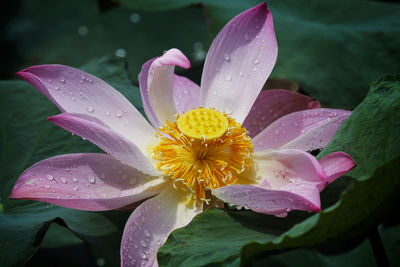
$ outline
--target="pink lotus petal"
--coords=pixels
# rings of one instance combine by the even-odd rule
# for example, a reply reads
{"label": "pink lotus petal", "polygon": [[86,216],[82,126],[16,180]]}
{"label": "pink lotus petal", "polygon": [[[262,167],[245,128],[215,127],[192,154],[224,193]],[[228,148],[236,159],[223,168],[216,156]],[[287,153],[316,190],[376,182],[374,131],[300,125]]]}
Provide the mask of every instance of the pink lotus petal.
{"label": "pink lotus petal", "polygon": [[187,111],[200,107],[200,88],[197,84],[186,78],[178,75],[174,75],[174,99],[177,112],[180,114]]}
{"label": "pink lotus petal", "polygon": [[186,68],[190,68],[190,62],[180,50],[174,48],[167,51],[160,57],[151,60],[147,62],[142,66],[142,70],[139,76],[139,82],[141,90],[143,106],[147,116],[152,125],[156,128],[160,127],[166,120],[173,121],[175,120],[175,115],[177,112],[174,102],[174,70],[175,66]]}
{"label": "pink lotus petal", "polygon": [[111,155],[125,164],[127,164],[147,174],[154,176],[162,175],[152,164],[137,146],[136,146],[123,136],[117,133],[96,119],[86,115],[78,114],[62,113],[62,114],[50,117],[49,120],[61,127],[92,142]]}
{"label": "pink lotus petal", "polygon": [[327,180],[325,184],[323,186],[321,185],[320,191],[322,191],[325,186],[330,183],[332,182],[345,173],[346,173],[353,169],[356,165],[356,164],[351,157],[347,154],[343,152],[334,152],[322,158],[319,161],[327,176]]}
{"label": "pink lotus petal", "polygon": [[58,65],[41,65],[31,67],[21,71],[17,74],[35,87],[48,98],[63,112],[82,114],[89,115],[101,121],[116,132],[138,145],[148,142],[154,135],[155,131],[147,121],[125,97],[112,87],[102,80],[83,71],[68,66]]}
{"label": "pink lotus petal", "polygon": [[254,153],[253,158],[256,171],[256,178],[264,180],[260,185],[273,189],[279,189],[284,185],[292,183],[297,184],[308,182],[313,182],[318,183],[326,180],[327,177],[320,163],[310,154],[297,149],[286,149],[284,150],[268,150]]}
{"label": "pink lotus petal", "polygon": [[251,110],[242,125],[249,131],[249,136],[253,138],[273,122],[278,119],[287,114],[298,111],[309,109],[320,108],[320,105],[318,101],[310,97],[298,93],[285,90],[271,90],[261,91],[254,104],[253,105]]}
{"label": "pink lotus petal", "polygon": [[120,208],[127,205],[150,197],[160,192],[165,188],[165,182],[160,179],[148,180],[149,176],[129,166],[124,164],[110,156],[105,154],[67,154],[46,159],[37,163],[26,170],[20,177],[13,188],[11,198],[36,200],[76,209],[96,211]]}
{"label": "pink lotus petal", "polygon": [[222,29],[213,42],[210,48],[205,62],[201,85],[201,105],[207,107],[214,107],[218,110],[227,112],[239,122],[243,122],[272,70],[277,57],[277,45],[273,25],[272,16],[265,3],[261,4],[242,13],[234,18]]}
{"label": "pink lotus petal", "polygon": [[130,266],[158,266],[157,261],[157,251],[163,244],[169,235],[173,230],[187,225],[193,218],[197,214],[201,212],[201,208],[187,208],[183,201],[184,196],[172,188],[169,188],[159,195],[142,203],[131,215],[126,224],[123,235],[121,245],[121,266],[127,267]]}
{"label": "pink lotus petal", "polygon": [[270,149],[285,148],[300,149],[306,151],[310,151],[315,149],[324,148],[335,134],[342,122],[350,115],[350,111],[334,109],[312,109],[309,110],[294,112],[282,117],[271,124],[253,139],[254,149],[256,151]]}
{"label": "pink lotus petal", "polygon": [[[230,204],[251,209],[257,212],[262,213],[282,216],[291,210],[302,210],[316,212],[320,211],[319,193],[316,187],[301,188],[301,190],[297,190],[294,186],[289,189],[294,191],[266,189],[260,187],[249,185],[231,185],[229,186],[221,187],[212,191],[213,195]],[[308,190],[312,192],[304,193]]]}

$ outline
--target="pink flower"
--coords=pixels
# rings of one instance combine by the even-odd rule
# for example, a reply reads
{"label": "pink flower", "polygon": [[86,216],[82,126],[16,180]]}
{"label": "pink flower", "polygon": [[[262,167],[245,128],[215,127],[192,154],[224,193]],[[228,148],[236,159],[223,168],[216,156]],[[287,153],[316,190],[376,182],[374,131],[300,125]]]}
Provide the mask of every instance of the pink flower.
{"label": "pink flower", "polygon": [[157,250],[165,241],[170,232],[189,223],[195,215],[203,211],[203,204],[214,201],[216,197],[228,203],[263,213],[284,216],[291,210],[320,211],[320,192],[326,185],[354,167],[352,158],[343,152],[335,152],[319,160],[305,152],[325,147],[350,112],[345,110],[321,109],[318,102],[306,96],[283,90],[260,91],[276,61],[277,47],[271,14],[264,3],[236,16],[226,25],[215,39],[207,55],[200,87],[186,78],[174,74],[174,67],[190,68],[190,63],[180,50],[172,49],[162,55],[145,63],[139,76],[143,104],[149,123],[120,93],[103,81],[85,72],[63,65],[47,65],[30,67],[17,74],[34,86],[63,111],[60,115],[52,116],[49,120],[71,132],[89,140],[104,150],[107,154],[71,154],[53,157],[37,163],[23,173],[13,188],[11,198],[38,200],[70,208],[94,211],[116,209],[144,200],[133,212],[125,227],[121,247],[121,265],[126,266],[152,266],[157,264],[156,258]]}

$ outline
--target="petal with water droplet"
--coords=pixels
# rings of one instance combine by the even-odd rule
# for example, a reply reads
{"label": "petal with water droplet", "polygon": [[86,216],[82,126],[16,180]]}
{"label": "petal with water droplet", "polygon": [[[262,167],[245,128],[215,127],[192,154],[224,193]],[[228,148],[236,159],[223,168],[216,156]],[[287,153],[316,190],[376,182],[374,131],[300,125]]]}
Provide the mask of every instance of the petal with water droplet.
{"label": "petal with water droplet", "polygon": [[[41,201],[71,208],[86,210],[107,210],[119,208],[155,195],[160,192],[165,188],[165,181],[155,178],[149,179],[148,175],[136,169],[120,163],[120,161],[106,154],[89,154],[69,154],[50,158],[39,162],[27,169],[19,178],[12,191],[11,198],[20,199],[28,199]],[[121,178],[123,176],[130,177],[134,177],[138,180],[133,186],[128,181]],[[66,171],[67,167],[71,171]]]}
{"label": "petal with water droplet", "polygon": [[[214,107],[218,110],[223,111],[232,110],[232,117],[241,122],[243,122],[256,98],[273,68],[277,57],[277,45],[273,25],[272,16],[265,3],[263,3],[240,14],[234,18],[222,29],[213,42],[209,50],[205,63],[201,83],[201,106],[208,107]],[[259,50],[261,43],[265,49]],[[225,54],[229,55],[229,60],[225,59]],[[256,51],[259,55],[254,59]],[[262,44],[261,40],[265,40]],[[245,77],[241,77],[245,73]],[[212,93],[214,90],[216,94]]]}
{"label": "petal with water droplet", "polygon": [[[284,116],[270,124],[267,128],[260,132],[253,140],[255,151],[259,151],[269,149],[285,148],[298,149],[305,151],[310,151],[316,149],[323,148],[327,145],[338,129],[338,126],[350,115],[350,111],[334,109],[310,109],[291,113]],[[282,134],[276,135],[274,134],[275,130],[279,130]],[[261,141],[262,145],[259,145],[258,141]],[[336,114],[333,118],[332,114]]]}
{"label": "petal with water droplet", "polygon": [[327,176],[320,164],[315,158],[314,156],[300,150],[292,149],[286,149],[282,150],[267,150],[253,153],[253,159],[256,171],[253,175],[260,181],[260,186],[264,186],[267,181],[267,188],[274,189],[279,189],[283,186],[291,183],[298,184],[308,182],[319,183],[326,180]]}
{"label": "petal with water droplet", "polygon": [[235,205],[244,206],[257,212],[279,216],[285,216],[288,211],[293,210],[302,210],[316,212],[320,211],[320,201],[318,189],[314,186],[298,188],[299,189],[292,192],[288,190],[280,190],[266,189],[250,185],[231,185],[212,190],[213,195],[226,202]]}
{"label": "petal with water droplet", "polygon": [[174,98],[176,109],[179,114],[199,107],[200,105],[200,88],[197,84],[186,78],[178,75],[174,75]]}
{"label": "petal with water droplet", "polygon": [[319,108],[320,104],[312,98],[298,93],[285,90],[278,90],[270,90],[262,91],[258,96],[243,124],[243,125],[249,132],[249,137],[254,137],[273,122],[283,116],[293,112],[309,109]]}
{"label": "petal with water droplet", "polygon": [[63,113],[62,114],[50,117],[49,120],[59,126],[92,142],[111,155],[122,162],[140,170],[148,174],[155,176],[162,175],[152,164],[139,148],[123,136],[115,132],[100,121],[93,117],[87,115]]}
{"label": "petal with water droplet", "polygon": [[166,122],[166,120],[173,121],[175,120],[175,115],[177,112],[174,102],[174,70],[175,66],[186,68],[190,68],[190,62],[180,50],[174,48],[167,51],[160,57],[152,59],[142,65],[142,69],[139,75],[139,82],[144,110],[145,110],[147,117],[153,126],[157,128]]}
{"label": "petal with water droplet", "polygon": [[157,266],[157,252],[159,248],[164,243],[168,236],[174,229],[182,227],[188,224],[196,214],[201,213],[201,207],[188,208],[184,203],[185,196],[171,187],[159,195],[146,201],[139,206],[135,210],[129,218],[125,226],[121,244],[121,266],[137,266],[132,263],[132,258],[140,262],[144,261],[143,266]]}
{"label": "petal with water droplet", "polygon": [[[89,114],[101,121],[109,127],[140,147],[142,143],[146,143],[154,136],[155,131],[147,121],[133,105],[119,92],[101,79],[80,70],[68,66],[53,64],[55,65],[42,65],[30,67],[19,72],[17,74],[35,87],[50,100],[63,112],[82,114]],[[106,112],[119,109],[126,111],[124,115],[131,122],[128,126],[122,121],[110,116],[106,116]],[[79,97],[66,97],[65,94],[72,94],[81,96]],[[45,82],[49,80],[53,82]],[[58,87],[58,90],[53,88]]]}

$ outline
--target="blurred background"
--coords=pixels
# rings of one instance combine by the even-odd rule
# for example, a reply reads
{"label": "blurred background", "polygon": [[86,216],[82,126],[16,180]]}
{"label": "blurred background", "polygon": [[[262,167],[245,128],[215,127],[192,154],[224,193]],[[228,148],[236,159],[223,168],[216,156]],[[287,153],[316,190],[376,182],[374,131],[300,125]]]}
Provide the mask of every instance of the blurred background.
{"label": "blurred background", "polygon": [[[178,73],[190,78],[199,84],[203,65],[209,47],[213,39],[226,22],[234,16],[263,1],[185,0],[97,0],[71,1],[33,0],[2,1],[0,12],[0,80],[13,80],[17,71],[32,65],[56,63],[79,67],[89,63],[108,61],[117,62],[126,73],[129,90],[137,89],[137,78],[143,63],[171,48],[180,48],[191,62],[192,68],[184,71],[177,68]],[[298,91],[316,98],[326,107],[352,109],[358,105],[368,92],[369,84],[384,74],[399,73],[400,59],[400,4],[396,1],[338,0],[331,1],[303,0],[272,0],[267,3],[273,15],[279,50],[277,64],[265,88],[281,88]],[[26,266],[119,266],[119,245],[118,240],[107,249],[107,245],[96,246],[83,241],[65,227],[65,222],[59,218],[39,229],[40,238],[35,239],[34,249],[24,254],[23,262],[27,260]],[[368,239],[360,238],[341,246],[346,248],[338,254],[330,247],[286,251],[282,253],[260,258],[253,266],[292,266],[296,265],[329,266],[377,266]],[[38,152],[16,167],[7,167],[8,150],[4,148],[7,124],[4,116],[1,116],[2,137],[3,141],[0,198],[1,212],[13,183],[23,169],[40,159],[59,154],[60,150],[54,148]],[[382,235],[391,262],[399,262],[400,241],[396,228],[391,228]],[[1,96],[0,106],[3,115],[16,108],[5,99],[6,95],[14,92],[9,88]],[[122,225],[129,214],[116,213],[120,218],[117,225]],[[19,97],[18,103],[27,104],[32,93],[25,93],[25,100]],[[82,140],[74,142],[73,150],[81,151]],[[21,159],[25,152],[17,152],[12,158]],[[97,218],[92,218],[87,225],[96,224]],[[86,150],[93,151],[93,147],[87,145]],[[122,229],[118,229],[117,237]],[[139,100],[130,98],[134,102]]]}

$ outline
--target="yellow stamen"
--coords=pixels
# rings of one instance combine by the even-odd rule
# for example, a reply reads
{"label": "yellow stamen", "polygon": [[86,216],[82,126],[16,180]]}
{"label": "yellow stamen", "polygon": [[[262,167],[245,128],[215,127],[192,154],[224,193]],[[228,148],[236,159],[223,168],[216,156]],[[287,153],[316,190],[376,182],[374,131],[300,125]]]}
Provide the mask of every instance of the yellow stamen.
{"label": "yellow stamen", "polygon": [[238,183],[239,175],[250,168],[252,164],[251,155],[253,148],[251,140],[247,135],[247,130],[240,124],[226,114],[221,113],[213,109],[198,108],[187,112],[178,117],[174,123],[168,122],[160,128],[157,134],[160,142],[151,148],[151,156],[157,160],[156,167],[165,173],[167,179],[171,179],[172,184],[175,189],[187,192],[189,202],[195,201],[202,202],[206,200],[206,190],[217,188],[228,185]]}

